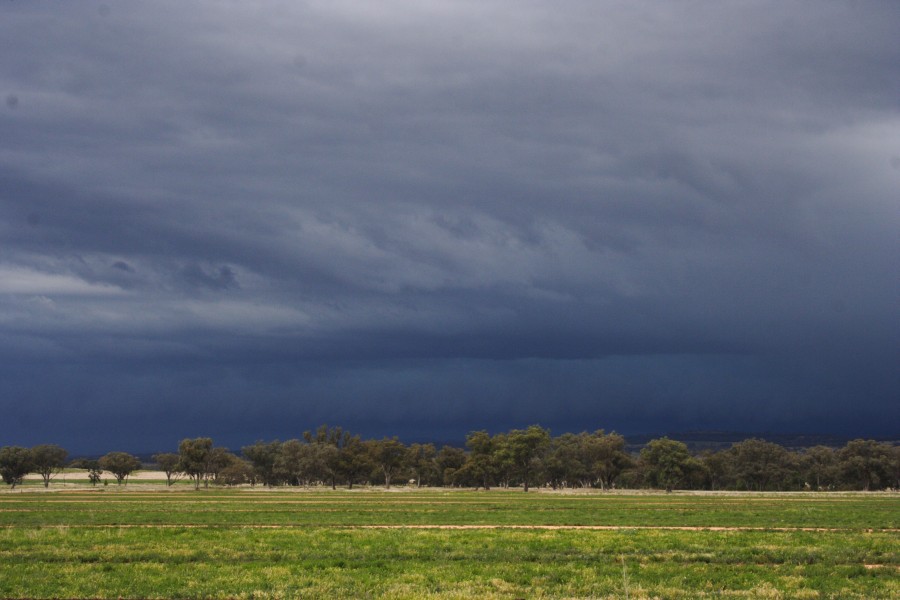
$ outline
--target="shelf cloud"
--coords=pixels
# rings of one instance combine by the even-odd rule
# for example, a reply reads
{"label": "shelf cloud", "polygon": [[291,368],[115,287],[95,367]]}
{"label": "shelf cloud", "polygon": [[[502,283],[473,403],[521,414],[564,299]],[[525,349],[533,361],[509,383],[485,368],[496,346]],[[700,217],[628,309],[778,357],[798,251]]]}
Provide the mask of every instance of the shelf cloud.
{"label": "shelf cloud", "polygon": [[0,132],[0,444],[54,442],[86,450],[172,448],[181,436],[208,435],[235,446],[260,438],[291,437],[324,421],[368,434],[456,440],[472,429],[504,429],[539,422],[558,432],[601,428],[632,432],[714,429],[896,435],[900,414],[900,277],[900,77],[900,6],[893,2],[752,3],[508,2],[309,2],[2,3]]}

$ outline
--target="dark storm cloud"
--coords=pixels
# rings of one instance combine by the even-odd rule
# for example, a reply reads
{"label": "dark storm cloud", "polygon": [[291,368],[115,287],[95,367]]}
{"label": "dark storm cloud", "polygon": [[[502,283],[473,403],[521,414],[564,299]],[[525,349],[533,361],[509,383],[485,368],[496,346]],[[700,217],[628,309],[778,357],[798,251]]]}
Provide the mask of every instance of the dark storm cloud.
{"label": "dark storm cloud", "polygon": [[199,265],[195,263],[187,264],[182,270],[180,274],[185,283],[191,286],[205,287],[214,290],[225,290],[239,287],[233,271],[227,266],[222,266],[208,271],[204,269]]}
{"label": "dark storm cloud", "polygon": [[741,3],[566,2],[552,9],[538,2],[337,3],[2,4],[0,74],[0,354],[9,365],[0,385],[4,438],[62,435],[47,414],[64,405],[69,423],[103,414],[155,424],[182,410],[184,436],[205,421],[232,439],[264,437],[282,413],[307,421],[351,422],[373,431],[431,431],[540,422],[573,428],[746,427],[761,429],[890,429],[898,414],[898,185],[900,181],[900,46],[895,42],[900,15],[897,3]]}

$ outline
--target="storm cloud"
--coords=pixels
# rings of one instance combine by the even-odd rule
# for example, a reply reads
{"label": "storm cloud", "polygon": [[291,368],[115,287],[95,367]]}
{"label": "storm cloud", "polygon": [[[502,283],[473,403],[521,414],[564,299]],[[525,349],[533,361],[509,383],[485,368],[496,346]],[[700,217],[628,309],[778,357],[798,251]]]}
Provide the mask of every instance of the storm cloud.
{"label": "storm cloud", "polygon": [[632,432],[716,429],[898,435],[900,387],[900,228],[900,6],[895,2],[559,2],[311,2],[2,3],[0,17],[0,285],[0,443],[60,442],[86,451],[171,449],[180,437],[204,434],[235,446],[260,438],[291,437],[324,421],[368,434],[455,440],[474,428],[502,429],[539,422],[557,431],[601,428]]}

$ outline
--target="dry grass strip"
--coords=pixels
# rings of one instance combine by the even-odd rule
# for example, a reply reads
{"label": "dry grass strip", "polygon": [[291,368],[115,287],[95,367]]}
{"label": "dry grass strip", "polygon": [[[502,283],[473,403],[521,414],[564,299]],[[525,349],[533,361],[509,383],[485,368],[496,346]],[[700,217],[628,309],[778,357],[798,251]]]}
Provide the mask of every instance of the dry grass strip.
{"label": "dry grass strip", "polygon": [[[748,532],[815,532],[832,533],[851,532],[874,533],[900,533],[899,528],[851,528],[736,526],[664,526],[642,525],[550,525],[518,524],[327,524],[323,525],[309,524],[241,524],[229,525],[207,524],[78,524],[63,526],[74,528],[97,529],[289,529],[355,529],[378,530],[573,530],[596,531],[628,531],[633,530],[666,531]],[[0,525],[0,529],[39,528],[52,528],[58,525]]]}

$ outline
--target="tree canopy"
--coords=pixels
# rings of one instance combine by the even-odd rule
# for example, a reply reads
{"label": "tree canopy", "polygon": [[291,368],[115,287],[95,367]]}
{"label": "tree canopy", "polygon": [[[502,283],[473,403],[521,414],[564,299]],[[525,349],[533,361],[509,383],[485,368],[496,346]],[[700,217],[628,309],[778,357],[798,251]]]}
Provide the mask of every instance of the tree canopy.
{"label": "tree canopy", "polygon": [[107,454],[99,459],[99,463],[103,470],[108,471],[113,474],[116,479],[117,484],[121,485],[123,481],[127,481],[128,476],[133,472],[141,468],[140,460],[136,457],[128,453],[116,451]]}
{"label": "tree canopy", "polygon": [[[152,458],[166,476],[166,485],[172,485],[182,474],[190,477],[196,489],[212,482],[224,485],[253,484],[296,486],[378,484],[390,487],[400,481],[418,486],[474,487],[483,489],[521,487],[525,492],[535,485],[555,488],[632,488],[738,490],[877,490],[900,487],[900,446],[872,440],[855,439],[841,448],[820,446],[794,451],[763,439],[749,438],[717,451],[705,450],[693,456],[684,442],[665,437],[652,440],[637,452],[629,450],[624,437],[614,432],[564,433],[556,437],[538,425],[503,432],[473,431],[466,437],[465,448],[419,442],[406,445],[396,437],[365,440],[342,429],[322,426],[290,441],[260,441],[242,448],[243,459],[214,444],[212,438],[204,437],[181,440],[177,453],[157,453]],[[0,473],[8,486],[19,486],[28,473],[39,473],[46,487],[65,464],[67,451],[53,444],[41,444],[30,449],[17,446],[0,447]],[[123,452],[112,452],[98,460],[73,460],[72,467],[85,469],[92,484],[100,480],[100,468],[111,472],[121,485],[140,464],[137,458]]]}

